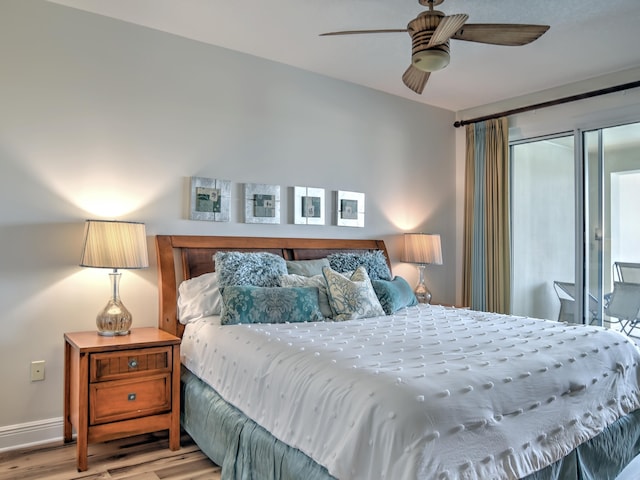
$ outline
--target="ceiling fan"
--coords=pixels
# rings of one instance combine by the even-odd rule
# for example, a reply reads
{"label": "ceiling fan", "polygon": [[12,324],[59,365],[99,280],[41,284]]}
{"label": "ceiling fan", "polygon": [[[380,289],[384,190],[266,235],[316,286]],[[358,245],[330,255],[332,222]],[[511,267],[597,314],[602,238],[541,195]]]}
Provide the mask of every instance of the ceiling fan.
{"label": "ceiling fan", "polygon": [[449,40],[451,39],[498,45],[517,46],[525,45],[537,39],[550,28],[546,25],[514,24],[465,24],[469,17],[465,14],[446,15],[440,11],[434,10],[434,6],[442,4],[445,0],[418,0],[420,4],[429,8],[410,21],[405,29],[358,30],[329,32],[320,35],[325,36],[382,33],[408,32],[412,40],[412,63],[404,73],[402,79],[406,86],[418,94],[422,93],[431,73],[444,68],[449,64],[450,56]]}

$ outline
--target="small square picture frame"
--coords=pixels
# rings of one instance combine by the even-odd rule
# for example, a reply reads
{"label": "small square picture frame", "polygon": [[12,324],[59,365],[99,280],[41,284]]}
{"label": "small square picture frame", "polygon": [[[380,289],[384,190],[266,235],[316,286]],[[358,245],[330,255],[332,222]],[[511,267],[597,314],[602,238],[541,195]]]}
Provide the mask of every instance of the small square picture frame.
{"label": "small square picture frame", "polygon": [[294,186],[293,188],[294,192],[294,224],[317,225],[325,225],[325,192],[324,188]]}
{"label": "small square picture frame", "polygon": [[340,190],[336,192],[336,225],[340,226],[359,227],[364,227],[365,215],[365,194],[360,192],[346,191]]}
{"label": "small square picture frame", "polygon": [[189,219],[193,220],[223,222],[228,222],[230,219],[230,206],[231,182],[227,180],[215,179],[194,176],[190,178],[190,202]]}
{"label": "small square picture frame", "polygon": [[245,212],[245,223],[272,224],[279,224],[281,220],[280,213],[280,186],[263,184],[245,183],[244,188]]}

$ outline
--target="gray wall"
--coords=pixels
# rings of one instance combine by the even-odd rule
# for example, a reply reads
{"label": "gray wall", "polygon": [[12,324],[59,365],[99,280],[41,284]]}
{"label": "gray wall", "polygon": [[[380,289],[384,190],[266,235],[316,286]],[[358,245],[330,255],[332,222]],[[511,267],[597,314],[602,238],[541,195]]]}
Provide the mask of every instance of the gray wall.
{"label": "gray wall", "polygon": [[[444,265],[428,270],[428,281],[437,302],[455,302],[455,145],[452,113],[234,52],[38,0],[3,0],[0,4],[0,294],[2,334],[0,338],[0,380],[3,389],[0,413],[0,448],[61,435],[63,332],[94,329],[95,315],[109,297],[106,271],[78,267],[85,218],[119,218],[146,222],[150,248],[150,269],[124,272],[120,292],[137,326],[156,325],[158,299],[153,234],[189,234],[362,238],[386,239],[396,272],[414,283],[417,275],[413,266],[399,263],[401,231],[431,231],[443,235]],[[287,189],[295,185],[324,187],[330,200],[333,190],[351,190],[366,193],[366,228],[290,225]],[[187,180],[191,175],[232,180],[232,219],[228,224],[186,220]],[[245,182],[281,185],[283,220],[279,225],[261,226],[242,223],[241,184]],[[46,381],[29,383],[29,365],[32,360],[46,360]]]}

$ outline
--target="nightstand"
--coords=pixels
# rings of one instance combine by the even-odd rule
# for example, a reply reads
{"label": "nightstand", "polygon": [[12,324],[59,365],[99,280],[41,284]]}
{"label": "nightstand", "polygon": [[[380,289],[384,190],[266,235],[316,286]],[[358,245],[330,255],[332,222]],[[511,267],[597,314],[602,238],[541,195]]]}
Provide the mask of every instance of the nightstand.
{"label": "nightstand", "polygon": [[87,456],[88,444],[162,430],[169,430],[169,449],[174,450],[180,449],[180,339],[157,328],[134,328],[129,335],[111,337],[99,336],[96,331],[65,333],[64,406],[64,443],[72,441],[72,429],[75,428],[77,435],[77,471],[85,471],[88,467]]}

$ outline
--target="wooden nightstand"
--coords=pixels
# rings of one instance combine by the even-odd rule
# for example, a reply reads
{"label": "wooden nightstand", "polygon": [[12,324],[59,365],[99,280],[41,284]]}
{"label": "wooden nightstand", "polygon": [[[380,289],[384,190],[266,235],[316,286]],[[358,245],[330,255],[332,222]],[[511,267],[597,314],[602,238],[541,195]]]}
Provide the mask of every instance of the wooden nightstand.
{"label": "wooden nightstand", "polygon": [[180,449],[180,351],[180,339],[156,328],[134,328],[129,335],[112,337],[99,336],[96,331],[65,333],[64,418],[64,442],[72,441],[72,427],[77,431],[77,471],[85,471],[88,467],[87,456],[88,444],[162,430],[169,430],[169,449],[174,450]]}

